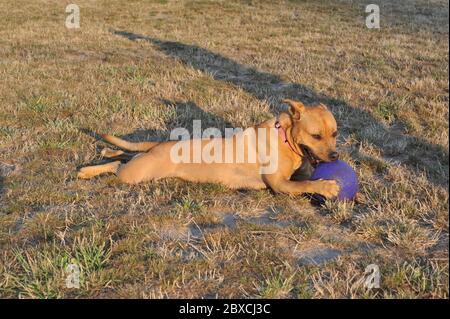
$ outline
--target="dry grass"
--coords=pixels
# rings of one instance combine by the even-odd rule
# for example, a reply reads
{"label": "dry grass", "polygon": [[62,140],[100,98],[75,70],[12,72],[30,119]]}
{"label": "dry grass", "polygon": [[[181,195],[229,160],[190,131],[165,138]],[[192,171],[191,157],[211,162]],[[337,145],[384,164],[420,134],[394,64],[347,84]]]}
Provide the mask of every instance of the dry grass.
{"label": "dry grass", "polygon": [[[398,2],[381,1],[381,30],[368,30],[364,24],[364,1],[126,1],[75,1],[81,8],[81,29],[72,31],[64,27],[66,3],[54,0],[28,1],[1,1],[0,12],[5,12],[0,25],[0,296],[32,298],[122,297],[153,298],[167,297],[370,298],[448,298],[448,147],[448,2],[439,0]],[[75,167],[100,160],[99,147],[105,145],[87,134],[88,130],[124,135],[131,139],[166,139],[171,128],[192,125],[192,120],[202,118],[204,127],[246,127],[279,112],[281,97],[330,104],[341,129],[340,148],[344,158],[358,170],[364,200],[363,204],[329,204],[324,208],[312,207],[308,199],[274,195],[268,191],[232,191],[217,185],[199,185],[170,180],[135,186],[120,185],[113,176],[86,181],[75,179]],[[369,290],[360,284],[366,265],[376,263],[381,269],[381,288]],[[65,267],[73,261],[82,268],[81,289],[65,289]],[[318,264],[298,261],[320,250],[324,261]],[[337,259],[326,254],[337,251]]]}

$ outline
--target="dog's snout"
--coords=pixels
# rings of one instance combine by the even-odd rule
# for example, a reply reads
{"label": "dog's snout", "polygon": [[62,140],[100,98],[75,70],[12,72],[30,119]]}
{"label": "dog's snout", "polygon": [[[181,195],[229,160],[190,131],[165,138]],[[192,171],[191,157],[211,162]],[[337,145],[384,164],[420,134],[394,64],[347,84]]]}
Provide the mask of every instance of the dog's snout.
{"label": "dog's snout", "polygon": [[329,154],[329,159],[332,161],[334,161],[338,159],[339,158],[339,154],[335,151],[331,152]]}

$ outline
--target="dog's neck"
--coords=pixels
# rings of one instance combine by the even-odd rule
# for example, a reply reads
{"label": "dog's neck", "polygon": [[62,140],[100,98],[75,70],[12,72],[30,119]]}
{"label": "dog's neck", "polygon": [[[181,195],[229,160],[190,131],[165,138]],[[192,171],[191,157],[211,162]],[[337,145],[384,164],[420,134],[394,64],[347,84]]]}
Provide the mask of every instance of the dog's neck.
{"label": "dog's neck", "polygon": [[300,146],[299,147],[300,141],[298,141],[294,140],[292,133],[293,123],[293,121],[290,114],[285,112],[283,112],[278,116],[278,121],[284,129],[288,143],[294,148],[295,152],[296,153],[303,157],[304,155],[302,150]]}

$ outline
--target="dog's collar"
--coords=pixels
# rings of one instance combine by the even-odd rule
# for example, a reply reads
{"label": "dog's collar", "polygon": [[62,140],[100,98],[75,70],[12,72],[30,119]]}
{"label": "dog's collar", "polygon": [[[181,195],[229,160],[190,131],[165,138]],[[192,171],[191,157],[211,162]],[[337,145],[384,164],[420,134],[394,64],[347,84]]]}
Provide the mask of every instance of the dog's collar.
{"label": "dog's collar", "polygon": [[297,155],[301,157],[304,156],[301,154],[297,151],[294,148],[288,140],[287,137],[286,132],[279,122],[279,120],[276,120],[275,125],[275,127],[281,136],[282,139],[284,143],[287,143],[290,149]]}

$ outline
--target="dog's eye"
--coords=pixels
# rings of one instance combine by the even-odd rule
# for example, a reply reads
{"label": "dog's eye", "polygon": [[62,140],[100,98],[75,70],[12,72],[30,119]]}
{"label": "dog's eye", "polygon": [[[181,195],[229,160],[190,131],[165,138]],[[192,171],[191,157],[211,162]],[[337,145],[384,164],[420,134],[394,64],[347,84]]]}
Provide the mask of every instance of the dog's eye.
{"label": "dog's eye", "polygon": [[311,135],[314,139],[319,140],[323,139],[322,138],[321,135],[317,134],[313,134]]}
{"label": "dog's eye", "polygon": [[338,133],[336,130],[332,135],[332,137],[337,137]]}

